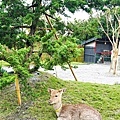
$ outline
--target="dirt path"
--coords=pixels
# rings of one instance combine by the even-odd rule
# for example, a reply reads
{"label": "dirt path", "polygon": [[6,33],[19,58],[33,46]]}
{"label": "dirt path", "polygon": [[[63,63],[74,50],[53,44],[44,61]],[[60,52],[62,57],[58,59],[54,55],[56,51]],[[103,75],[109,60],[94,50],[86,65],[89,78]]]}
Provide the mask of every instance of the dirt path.
{"label": "dirt path", "polygon": [[[107,84],[111,85],[116,84],[120,84],[120,71],[118,71],[117,75],[112,75],[112,73],[109,73],[109,69],[110,65],[108,64],[84,64],[82,65],[78,65],[77,64],[78,68],[73,68],[73,69],[78,80],[78,81],[87,82],[94,83]],[[53,75],[64,80],[74,80],[74,78],[70,70],[71,69],[64,70],[60,68],[62,67],[58,66],[56,66],[55,65],[54,70],[51,70],[45,71],[52,74],[55,74]],[[41,70],[44,71],[43,69],[39,69],[41,72]]]}

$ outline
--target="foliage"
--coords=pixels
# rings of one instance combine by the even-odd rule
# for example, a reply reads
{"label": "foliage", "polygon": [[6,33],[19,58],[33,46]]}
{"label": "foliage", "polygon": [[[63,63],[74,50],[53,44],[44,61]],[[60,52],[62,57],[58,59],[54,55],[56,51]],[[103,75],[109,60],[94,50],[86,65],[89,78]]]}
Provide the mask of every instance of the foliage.
{"label": "foliage", "polygon": [[[35,66],[37,70],[40,66],[47,68],[45,69],[52,69],[52,67],[59,64],[59,65],[63,65],[68,62],[71,62],[73,58],[77,57],[80,53],[80,51],[77,47],[76,40],[77,39],[73,38],[62,37],[58,40],[54,40],[54,38],[52,37],[55,32],[56,31],[53,31],[47,34],[39,40],[40,38],[38,37],[39,42],[40,40],[41,47],[39,49],[39,54],[32,54],[28,59],[27,55],[30,51],[30,49],[22,48],[18,50],[11,49],[10,51],[6,46],[0,45],[0,49],[1,55],[0,53],[0,58],[4,58],[13,68],[15,72],[23,81],[24,82],[29,76],[30,75],[29,72],[30,71],[29,66],[32,61]],[[39,55],[40,54],[42,53],[46,53],[50,55],[50,58],[48,59],[43,63],[41,63]],[[7,86],[7,83],[6,84]]]}
{"label": "foliage", "polygon": [[29,51],[29,49],[26,49],[22,48],[18,50],[13,50],[15,49],[9,50],[11,51],[6,50],[6,47],[0,44],[0,52],[1,52],[0,56],[1,58],[4,57],[9,64],[13,67],[15,74],[19,74],[18,75],[22,77],[20,78],[27,78],[29,76],[28,67],[30,61],[26,61],[26,55]]}
{"label": "foliage", "polygon": [[[59,0],[48,1],[50,0],[43,1],[33,0],[30,5],[25,3],[26,1],[19,0],[11,1],[6,1],[2,0],[0,6],[0,10],[1,14],[0,15],[0,36],[1,34],[0,42],[2,45],[6,45],[8,48],[9,49],[15,49],[11,51],[13,52],[9,54],[5,53],[7,52],[2,51],[2,54],[1,59],[4,60],[10,61],[12,67],[13,65],[16,72],[20,71],[19,74],[27,73],[25,71],[30,64],[28,65],[31,61],[34,63],[35,67],[34,71],[35,70],[37,70],[39,68],[40,64],[39,58],[40,58],[44,48],[40,48],[37,54],[35,54],[33,53],[34,49],[34,45],[36,42],[40,42],[40,44],[43,44],[44,41],[41,42],[41,37],[43,41],[44,37],[46,39],[45,41],[49,38],[45,37],[47,36],[47,31],[44,29],[45,27],[50,28],[50,26],[46,21],[43,16],[48,16],[52,18],[53,27],[55,27],[58,31],[59,29],[59,33],[65,33],[65,29],[62,29],[64,25],[64,23],[62,23],[60,18],[56,17],[55,13],[59,13],[63,14],[65,5],[63,1],[61,0],[57,1]],[[17,58],[19,58],[18,54],[21,54],[20,57],[23,57],[24,59],[21,58],[21,61],[17,60]],[[11,55],[12,53],[12,56],[10,56],[7,58],[5,58],[6,55],[4,54]],[[29,48],[29,52],[25,52],[28,48]],[[19,53],[17,53],[17,50],[20,50]],[[26,32],[27,31],[30,33],[26,34]],[[23,66],[24,61],[26,62],[25,65],[24,64]],[[26,50],[22,48],[27,48]],[[24,52],[26,53],[26,57],[24,53]],[[22,63],[19,64],[18,61]],[[22,49],[24,50],[21,51],[21,48]],[[22,67],[19,66],[21,66],[22,64]],[[22,53],[23,51],[23,55]],[[15,65],[14,63],[15,61]],[[24,68],[25,66],[25,70]]]}
{"label": "foliage", "polygon": [[82,41],[87,40],[93,37],[100,37],[101,34],[99,33],[100,31],[98,22],[96,18],[91,17],[91,19],[90,17],[87,21],[83,21],[77,20],[79,21],[75,20],[72,24],[72,22],[68,23],[67,28],[70,32],[69,34],[73,35],[72,36],[77,38],[79,40],[77,42],[80,44]]}
{"label": "foliage", "polygon": [[[63,0],[51,0],[53,1],[47,0],[43,0],[39,1],[37,0],[33,0],[31,3],[33,4],[26,4],[26,1],[18,0],[13,1],[7,0],[9,1],[2,0],[0,6],[0,32],[1,30],[0,34],[1,38],[0,41],[2,44],[6,44],[9,48],[15,47],[19,48],[25,46],[25,45],[30,46],[34,45],[33,44],[33,37],[32,37],[28,39],[22,38],[24,39],[17,39],[19,34],[23,34],[27,28],[27,31],[29,31],[29,35],[35,35],[35,33],[40,36],[44,36],[46,32],[44,29],[40,29],[46,27],[50,27],[48,23],[42,18],[44,18],[43,16],[47,15],[51,17],[53,19],[54,23],[54,27],[58,30],[65,33],[64,26],[65,26],[58,17],[56,17],[55,13],[64,14],[65,16],[65,9],[67,8],[70,12],[74,13],[77,10],[82,9],[88,12],[89,11],[93,8],[101,10],[105,5],[109,6],[118,5],[119,1],[108,0],[106,1],[103,0],[99,1],[92,1],[92,2],[88,0],[84,1],[84,0],[77,1],[71,0],[65,0],[63,3]],[[41,6],[37,4],[42,4],[42,6]],[[48,13],[46,12],[47,10],[48,12]]]}
{"label": "foliage", "polygon": [[[6,89],[6,88],[2,90],[2,93],[0,97],[0,106],[1,104],[0,115],[1,119],[7,119],[11,118],[16,119],[14,118],[20,119],[27,118],[25,119],[49,120],[56,120],[56,117],[55,112],[53,109],[53,107],[48,104],[49,97],[49,93],[47,91],[48,88],[52,88],[56,89],[65,88],[67,89],[65,93],[63,95],[63,104],[78,104],[82,102],[94,107],[102,114],[103,120],[107,120],[111,119],[118,120],[120,119],[120,110],[119,112],[120,104],[120,100],[119,102],[120,96],[120,92],[119,94],[120,89],[120,85],[105,85],[86,83],[70,81],[66,81],[60,80],[54,77],[50,77],[48,81],[47,79],[46,81],[46,77],[40,76],[45,79],[45,80],[35,84],[34,85],[31,89],[31,94],[27,95],[23,92],[21,91],[23,99],[22,102],[22,107],[20,108],[17,107],[16,99],[14,90],[9,93]],[[28,92],[30,92],[29,89]]]}
{"label": "foliage", "polygon": [[[44,40],[43,45],[43,54],[44,52],[49,54],[51,56],[44,62],[43,66],[48,69],[52,69],[53,66],[57,65],[61,65],[61,66],[68,62],[71,62],[73,58],[75,58],[82,53],[79,52],[81,52],[76,43],[76,39],[71,37],[62,37],[57,40],[55,40],[52,38],[48,40],[48,39],[45,39],[46,36],[44,36],[42,40],[43,42]],[[47,35],[47,38],[51,35],[51,33]]]}
{"label": "foliage", "polygon": [[1,75],[3,76],[0,76],[0,89],[1,89],[6,86],[9,85],[14,82],[15,78],[15,76],[13,75],[9,75],[9,74],[5,72]]}
{"label": "foliage", "polygon": [[[95,18],[94,16],[93,18],[92,13],[89,19],[85,21],[86,20],[80,21],[82,20],[76,20],[75,18],[74,22],[69,22],[66,27],[67,27],[68,35],[72,35],[72,36],[77,38],[78,39],[78,43],[80,43],[85,40],[87,40],[94,37],[99,38],[97,37],[102,38],[108,39],[107,38],[105,34],[104,34],[103,30],[100,25],[98,21],[98,17],[99,15],[99,18],[101,22],[101,23],[105,30],[108,34],[109,36],[113,36],[113,30],[111,28],[110,22],[109,22],[111,18],[111,20],[112,26],[117,28],[118,24],[116,16],[119,18],[120,12],[120,8],[118,7],[113,7],[115,8],[110,8],[112,9],[107,8],[103,11],[99,11],[98,16],[97,14]],[[106,21],[107,19],[107,23]]]}
{"label": "foliage", "polygon": [[104,11],[105,10],[105,6],[111,8],[112,7],[119,6],[120,5],[120,1],[118,0],[76,0],[78,1],[72,0],[66,0],[64,1],[65,3],[65,7],[67,7],[69,11],[73,13],[77,10],[82,9],[89,13],[90,11],[91,13],[91,8],[93,8],[97,10],[103,10]]}
{"label": "foliage", "polygon": [[[14,49],[11,50],[7,49],[7,47],[0,44],[0,51],[1,55],[0,53],[0,58],[4,58],[13,68],[15,74],[18,74],[19,78],[20,78],[24,81],[30,76],[28,66],[29,68],[29,62],[31,62],[29,58],[27,61],[26,56],[26,55],[29,51],[29,49],[26,49],[22,48],[18,50],[14,50]],[[8,76],[10,75],[7,75],[8,78],[6,78],[6,75],[5,77],[3,73],[2,78],[0,81],[0,84],[4,86],[0,86],[3,87],[6,85],[10,84],[13,80],[13,78],[11,79],[7,79],[12,75]]]}

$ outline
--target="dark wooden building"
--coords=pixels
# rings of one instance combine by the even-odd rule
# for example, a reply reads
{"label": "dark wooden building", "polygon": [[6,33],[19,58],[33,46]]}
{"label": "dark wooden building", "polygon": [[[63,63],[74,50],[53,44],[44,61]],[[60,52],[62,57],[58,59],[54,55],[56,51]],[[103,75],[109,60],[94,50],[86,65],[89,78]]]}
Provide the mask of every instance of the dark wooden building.
{"label": "dark wooden building", "polygon": [[84,62],[91,63],[103,63],[105,61],[111,61],[111,54],[112,46],[110,42],[108,41],[110,40],[98,38],[92,38],[88,40],[84,42],[83,41],[84,49]]}

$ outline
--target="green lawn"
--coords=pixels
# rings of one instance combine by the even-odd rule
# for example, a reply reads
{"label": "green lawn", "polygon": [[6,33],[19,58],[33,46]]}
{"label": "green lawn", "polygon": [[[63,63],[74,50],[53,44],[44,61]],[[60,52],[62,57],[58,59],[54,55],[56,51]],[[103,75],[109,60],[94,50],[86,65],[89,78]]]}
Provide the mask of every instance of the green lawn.
{"label": "green lawn", "polygon": [[10,64],[9,63],[2,60],[0,60],[0,66],[9,66]]}
{"label": "green lawn", "polygon": [[22,95],[22,105],[20,108],[17,104],[16,94],[15,91],[10,91],[7,86],[3,91],[2,89],[1,93],[2,93],[0,97],[0,116],[1,116],[0,120],[6,120],[10,118],[14,120],[16,116],[16,118],[24,120],[24,118],[28,118],[30,120],[34,120],[35,117],[36,119],[37,120],[56,120],[56,116],[52,106],[51,107],[48,103],[49,98],[49,94],[47,91],[48,88],[54,88],[56,89],[61,88],[65,88],[67,89],[65,93],[63,95],[63,103],[66,104],[74,104],[82,102],[94,107],[102,114],[103,120],[120,120],[120,85],[112,85],[114,86],[109,85],[105,85],[86,83],[69,81],[65,81],[57,79],[54,77],[48,77],[50,78],[44,77],[49,80],[43,80],[42,82],[38,82],[37,84],[31,84],[31,88],[28,90],[23,90],[21,91]]}

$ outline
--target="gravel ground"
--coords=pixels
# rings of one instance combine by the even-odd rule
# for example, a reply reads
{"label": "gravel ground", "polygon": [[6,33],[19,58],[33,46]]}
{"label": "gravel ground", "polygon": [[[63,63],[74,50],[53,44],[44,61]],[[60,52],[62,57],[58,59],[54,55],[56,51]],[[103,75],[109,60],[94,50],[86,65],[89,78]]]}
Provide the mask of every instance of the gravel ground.
{"label": "gravel ground", "polygon": [[[107,84],[111,85],[116,84],[120,84],[120,71],[118,71],[117,75],[113,75],[112,73],[109,73],[110,64],[108,63],[104,63],[106,64],[86,64],[78,65],[77,64],[78,68],[73,68],[73,70],[78,80],[78,81],[85,82],[96,83],[103,84]],[[63,70],[60,66],[56,66],[55,65],[54,70],[50,70],[46,71],[45,70],[40,68],[39,71],[44,71],[54,75],[55,76],[61,79],[66,80],[74,80],[74,78],[70,70],[70,69]]]}

